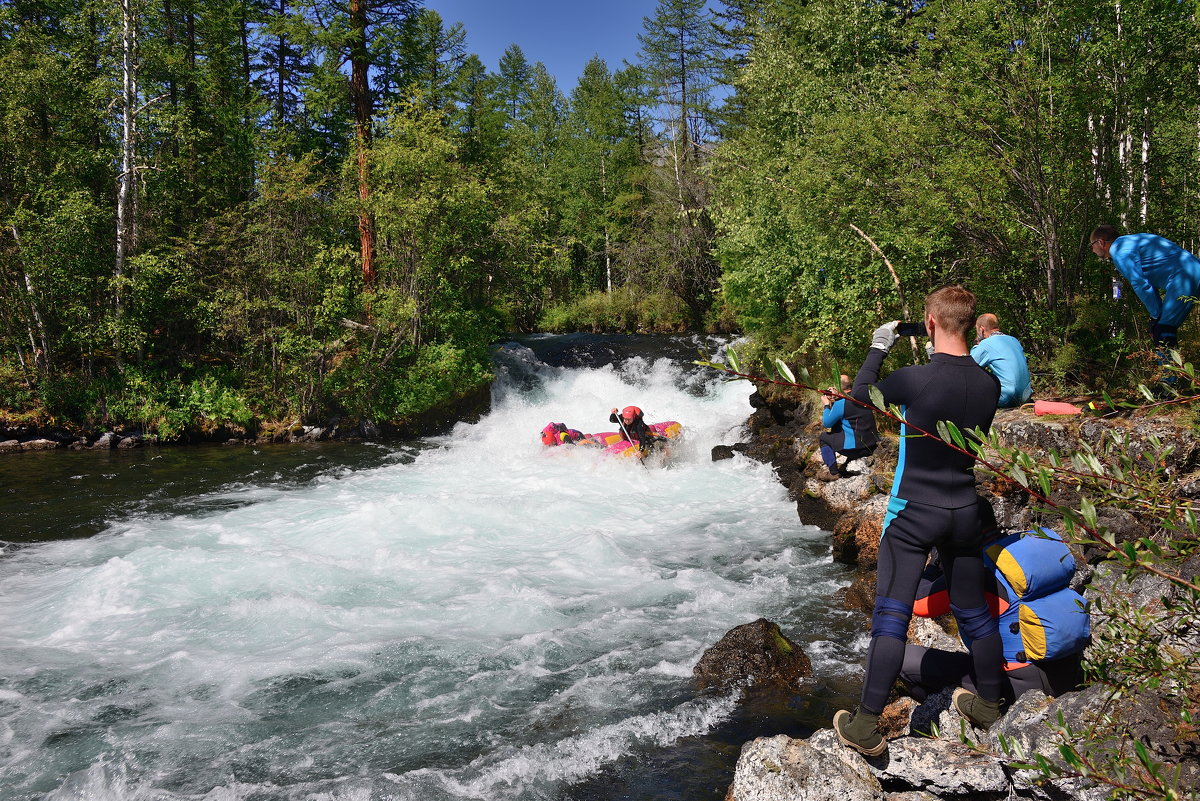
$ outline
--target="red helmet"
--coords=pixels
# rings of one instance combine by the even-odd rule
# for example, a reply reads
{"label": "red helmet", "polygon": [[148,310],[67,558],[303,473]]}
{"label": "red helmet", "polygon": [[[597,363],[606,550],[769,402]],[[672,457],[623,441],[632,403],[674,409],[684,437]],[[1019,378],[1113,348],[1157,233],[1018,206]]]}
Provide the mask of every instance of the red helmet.
{"label": "red helmet", "polygon": [[621,415],[622,418],[630,421],[635,420],[641,417],[643,413],[641,409],[635,406],[627,406],[622,410]]}

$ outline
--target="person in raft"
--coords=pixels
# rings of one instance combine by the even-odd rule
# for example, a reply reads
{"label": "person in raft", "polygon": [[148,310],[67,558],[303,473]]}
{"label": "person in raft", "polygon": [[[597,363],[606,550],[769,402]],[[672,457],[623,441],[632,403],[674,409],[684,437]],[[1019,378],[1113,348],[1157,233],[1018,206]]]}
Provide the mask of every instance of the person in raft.
{"label": "person in raft", "polygon": [[976,692],[960,691],[953,700],[960,713],[978,727],[987,728],[998,719],[1002,682],[1002,644],[996,621],[987,607],[984,592],[990,575],[983,562],[981,532],[972,458],[935,438],[938,420],[954,423],[964,433],[977,428],[987,432],[994,417],[1000,390],[999,381],[970,358],[966,338],[976,318],[975,296],[963,287],[948,285],[925,298],[925,324],[935,349],[929,364],[906,366],[878,381],[881,364],[896,341],[898,320],[876,328],[868,354],[856,377],[854,397],[871,404],[869,387],[876,384],[886,403],[902,406],[904,419],[900,429],[900,451],[879,545],[876,590],[863,690],[857,712],[838,710],[832,721],[838,740],[868,757],[886,752],[887,743],[878,731],[878,721],[903,664],[908,629],[921,576],[932,548],[937,547],[947,579],[949,601],[960,631],[969,637]]}
{"label": "person in raft", "polygon": [[1090,237],[1091,251],[1102,260],[1109,260],[1129,283],[1149,314],[1151,333],[1156,348],[1178,349],[1177,329],[1186,318],[1200,289],[1200,259],[1174,242],[1155,234],[1141,233],[1118,236],[1116,227],[1109,225],[1100,225],[1093,230]]}
{"label": "person in raft", "polygon": [[[822,395],[823,412],[822,425],[826,430],[819,435],[820,454],[826,469],[815,477],[819,480],[828,482],[841,478],[843,474],[837,463],[836,457],[839,453],[846,457],[847,462],[873,453],[878,442],[872,410],[841,398],[836,398],[830,395]],[[840,378],[841,390],[843,394],[851,393],[852,383],[848,375],[842,374]],[[835,391],[831,386],[829,392]]]}
{"label": "person in raft", "polygon": [[609,422],[616,423],[620,426],[622,439],[637,442],[641,451],[645,452],[650,448],[658,437],[645,422],[642,410],[635,406],[628,406],[620,411],[620,417],[615,406],[611,411]]}
{"label": "person in raft", "polygon": [[986,313],[979,316],[975,323],[977,344],[971,348],[970,355],[979,365],[993,373],[1000,382],[1001,390],[998,408],[1013,408],[1029,402],[1032,396],[1030,376],[1027,360],[1021,344],[1015,337],[1001,333],[997,315]]}
{"label": "person in raft", "polygon": [[[991,504],[979,498],[984,562],[991,574],[991,583],[985,591],[990,611],[997,617],[1004,659],[1001,698],[1007,705],[1029,690],[1039,690],[1051,698],[1079,688],[1083,680],[1082,657],[1090,638],[1090,620],[1086,598],[1069,587],[1075,571],[1074,556],[1056,532],[1046,529],[1008,534],[998,526]],[[944,687],[962,687],[977,693],[969,653],[929,648],[907,643],[899,678],[914,699],[921,702]],[[945,573],[936,554],[921,578],[914,607],[916,616],[939,617],[950,612]]]}
{"label": "person in raft", "polygon": [[578,430],[568,428],[565,424],[552,422],[542,429],[541,440],[543,445],[551,447],[567,444],[573,444],[583,441],[586,435]]}

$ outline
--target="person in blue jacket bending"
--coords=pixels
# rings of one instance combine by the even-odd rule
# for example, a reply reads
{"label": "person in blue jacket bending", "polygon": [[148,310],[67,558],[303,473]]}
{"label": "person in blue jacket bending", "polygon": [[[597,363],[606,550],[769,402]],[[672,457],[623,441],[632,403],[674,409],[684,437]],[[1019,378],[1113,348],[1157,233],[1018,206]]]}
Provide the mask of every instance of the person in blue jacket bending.
{"label": "person in blue jacket bending", "polygon": [[[822,425],[826,430],[819,435],[821,457],[827,469],[815,477],[822,481],[832,481],[842,477],[842,473],[838,466],[836,456],[840,452],[848,461],[872,454],[878,442],[874,418],[872,411],[854,403],[847,404],[846,399],[822,395],[823,408]],[[849,375],[841,374],[840,379],[842,394],[849,394],[853,386]]]}
{"label": "person in blue jacket bending", "polygon": [[1189,313],[1200,288],[1200,259],[1170,240],[1154,234],[1142,233],[1118,236],[1115,226],[1101,225],[1094,229],[1090,238],[1091,249],[1098,258],[1110,260],[1128,282],[1149,313],[1152,337],[1156,346],[1177,349],[1177,330]]}
{"label": "person in blue jacket bending", "polygon": [[978,343],[971,348],[970,355],[978,364],[993,373],[1000,382],[1001,391],[998,403],[998,408],[1013,408],[1028,402],[1032,395],[1029,369],[1022,345],[1015,337],[1001,333],[996,315],[988,313],[979,316],[974,325]]}

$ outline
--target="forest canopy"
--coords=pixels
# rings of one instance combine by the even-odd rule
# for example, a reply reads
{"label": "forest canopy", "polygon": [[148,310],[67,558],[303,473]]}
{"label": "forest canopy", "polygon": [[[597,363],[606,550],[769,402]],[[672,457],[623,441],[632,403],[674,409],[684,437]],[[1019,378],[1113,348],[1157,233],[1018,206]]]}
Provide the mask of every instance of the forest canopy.
{"label": "forest canopy", "polygon": [[1089,254],[1088,232],[1101,221],[1194,245],[1200,208],[1200,60],[1192,5],[1172,1],[1019,3],[996,0],[725,0],[660,0],[644,20],[637,62],[613,66],[595,57],[568,91],[514,43],[492,73],[468,50],[468,32],[415,0],[163,0],[0,0],[0,403],[10,424],[142,425],[170,438],[210,423],[315,422],[338,416],[401,423],[489,381],[488,346],[506,331],[559,330],[663,331],[740,329],[770,348],[811,361],[856,359],[867,331],[944,282],[965,283],[1024,342],[1045,381],[1101,384],[1147,338],[1131,292],[1114,298],[1114,271]]}

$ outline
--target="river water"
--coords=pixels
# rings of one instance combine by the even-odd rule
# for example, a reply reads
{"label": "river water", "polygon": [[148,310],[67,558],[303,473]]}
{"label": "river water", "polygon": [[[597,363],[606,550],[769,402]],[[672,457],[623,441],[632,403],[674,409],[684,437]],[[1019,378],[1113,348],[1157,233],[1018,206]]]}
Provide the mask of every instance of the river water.
{"label": "river water", "polygon": [[[741,744],[753,736],[808,733],[851,697],[866,641],[858,621],[830,601],[849,574],[830,560],[827,532],[803,525],[769,468],[742,458],[712,463],[711,446],[738,441],[751,387],[690,366],[698,340],[574,337],[532,337],[500,347],[491,414],[441,437],[400,444],[150,449],[133,452],[21,454],[0,461],[0,622],[0,798],[15,800],[367,801],[371,799],[722,799]],[[765,616],[780,623],[812,658],[818,679],[787,697],[696,692],[690,674],[699,656],[731,627]],[[552,419],[586,431],[610,430],[608,409],[641,405],[648,421],[680,420],[686,433],[669,464],[648,466],[581,448],[543,449],[537,434]]]}

